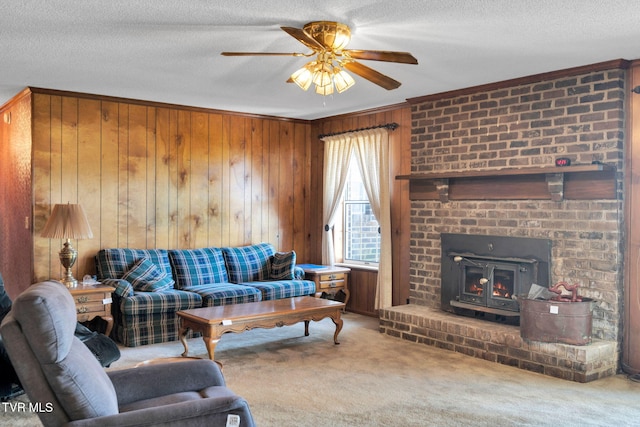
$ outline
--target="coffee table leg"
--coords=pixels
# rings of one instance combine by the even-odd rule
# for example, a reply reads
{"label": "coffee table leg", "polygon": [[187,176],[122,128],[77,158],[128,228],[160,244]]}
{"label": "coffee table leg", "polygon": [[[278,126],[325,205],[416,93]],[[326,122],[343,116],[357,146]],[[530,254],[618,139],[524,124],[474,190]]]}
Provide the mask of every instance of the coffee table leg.
{"label": "coffee table leg", "polygon": [[340,310],[338,310],[336,315],[331,317],[333,321],[336,326],[336,329],[334,335],[334,342],[336,345],[340,344],[337,337],[343,326],[343,321],[341,318],[340,314]]}
{"label": "coffee table leg", "polygon": [[210,360],[214,360],[214,354],[216,346],[220,339],[220,337],[218,336],[211,336],[204,334],[203,333],[203,337],[205,344]]}
{"label": "coffee table leg", "polygon": [[303,321],[305,322],[305,336],[309,336],[309,325],[310,321],[308,320]]}
{"label": "coffee table leg", "polygon": [[189,330],[189,328],[181,327],[179,335],[181,341],[183,345],[185,350],[182,354],[183,358],[188,356],[188,344],[186,338],[186,336]]}

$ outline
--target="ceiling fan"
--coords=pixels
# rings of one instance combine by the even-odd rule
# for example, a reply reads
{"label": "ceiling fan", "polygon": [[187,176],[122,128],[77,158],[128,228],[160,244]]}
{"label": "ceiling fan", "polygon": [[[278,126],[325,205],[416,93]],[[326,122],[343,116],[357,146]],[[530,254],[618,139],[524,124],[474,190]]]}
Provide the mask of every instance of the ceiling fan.
{"label": "ceiling fan", "polygon": [[351,32],[348,26],[342,23],[327,21],[315,21],[307,24],[301,29],[293,27],[280,27],[312,51],[308,53],[243,52],[221,52],[222,56],[276,56],[317,57],[291,75],[287,82],[294,82],[305,91],[314,83],[316,94],[329,95],[333,93],[334,87],[340,93],[346,90],[355,84],[354,80],[344,69],[368,80],[388,90],[396,89],[401,83],[355,60],[369,60],[410,64],[417,64],[417,59],[407,52],[345,49],[351,38]]}

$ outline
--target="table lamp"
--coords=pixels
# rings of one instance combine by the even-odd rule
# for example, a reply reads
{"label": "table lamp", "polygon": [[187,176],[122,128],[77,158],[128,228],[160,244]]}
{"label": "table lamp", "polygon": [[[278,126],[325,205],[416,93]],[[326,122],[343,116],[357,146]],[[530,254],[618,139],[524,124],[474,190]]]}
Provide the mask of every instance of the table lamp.
{"label": "table lamp", "polygon": [[67,239],[59,253],[60,262],[65,269],[65,276],[59,280],[68,288],[73,288],[77,286],[78,282],[73,276],[71,269],[77,259],[77,250],[71,246],[70,239],[85,239],[94,237],[84,211],[80,204],[56,204],[53,209],[51,215],[44,228],[41,234],[42,237],[63,239]]}

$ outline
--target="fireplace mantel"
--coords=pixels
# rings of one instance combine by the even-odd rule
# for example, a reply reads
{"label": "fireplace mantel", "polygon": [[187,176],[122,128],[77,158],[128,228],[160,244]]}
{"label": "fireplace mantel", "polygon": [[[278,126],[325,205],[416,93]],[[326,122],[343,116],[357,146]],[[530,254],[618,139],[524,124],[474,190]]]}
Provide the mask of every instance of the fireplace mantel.
{"label": "fireplace mantel", "polygon": [[610,199],[617,199],[616,171],[613,166],[602,164],[591,164],[560,167],[552,166],[532,168],[452,171],[402,175],[395,176],[399,180],[410,180],[410,200],[439,200],[444,203],[453,200],[525,200],[529,199],[561,201],[565,199],[581,200]]}

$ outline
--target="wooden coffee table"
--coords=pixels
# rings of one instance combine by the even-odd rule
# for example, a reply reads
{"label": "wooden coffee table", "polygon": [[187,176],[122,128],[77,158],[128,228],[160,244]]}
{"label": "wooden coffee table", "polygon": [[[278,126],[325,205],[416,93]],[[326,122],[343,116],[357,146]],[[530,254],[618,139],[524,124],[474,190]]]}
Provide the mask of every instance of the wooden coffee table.
{"label": "wooden coffee table", "polygon": [[185,349],[181,356],[188,357],[188,347],[186,336],[189,330],[202,333],[210,360],[214,360],[215,347],[223,334],[229,332],[237,333],[256,328],[270,328],[296,324],[301,321],[305,321],[305,336],[309,336],[309,324],[311,320],[318,321],[328,317],[332,319],[336,327],[334,335],[334,344],[339,344],[337,337],[343,326],[341,312],[345,304],[340,302],[306,296],[293,298],[211,307],[206,307],[180,311],[176,314],[181,318],[180,339]]}

